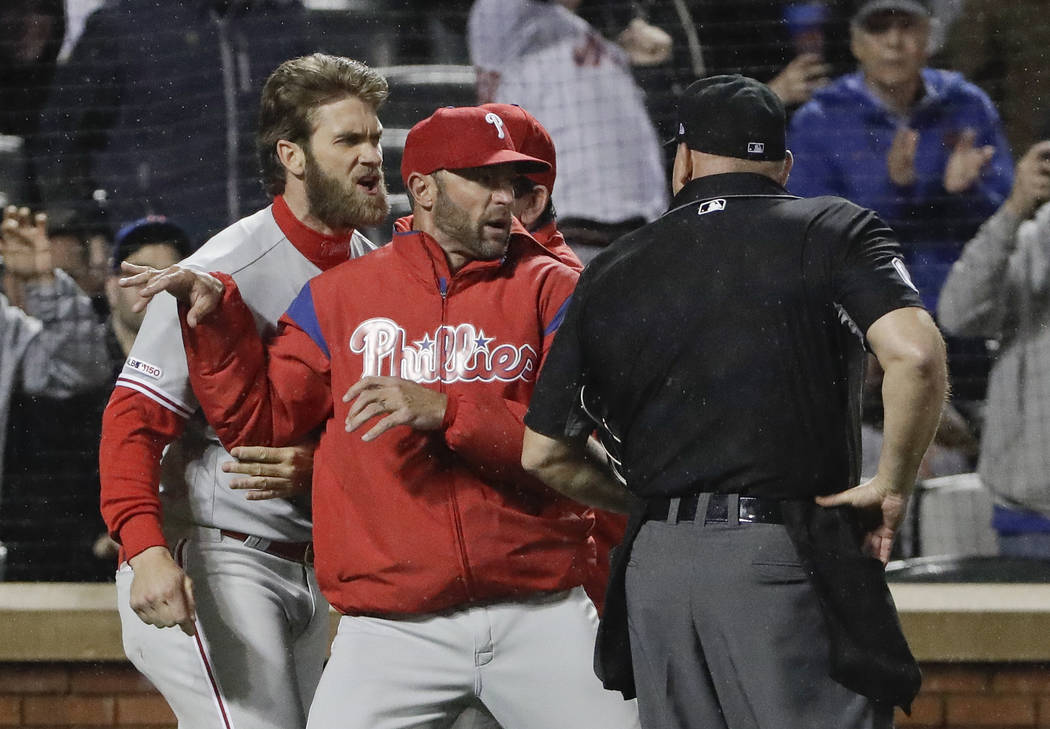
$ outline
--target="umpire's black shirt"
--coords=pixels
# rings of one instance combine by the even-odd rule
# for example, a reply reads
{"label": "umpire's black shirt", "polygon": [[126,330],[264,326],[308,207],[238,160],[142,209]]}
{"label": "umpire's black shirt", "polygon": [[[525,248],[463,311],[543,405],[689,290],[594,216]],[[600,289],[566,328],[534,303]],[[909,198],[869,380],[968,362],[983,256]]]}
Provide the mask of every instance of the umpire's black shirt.
{"label": "umpire's black shirt", "polygon": [[864,356],[863,331],[892,309],[922,304],[903,266],[893,234],[875,214],[837,197],[799,199],[764,175],[733,173],[697,178],[682,188],[664,217],[618,241],[586,268],[541,374],[525,423],[535,431],[554,437],[590,432],[597,421],[622,442],[623,469],[630,490],[643,497],[708,491],[791,498],[839,491],[858,483],[859,405]]}

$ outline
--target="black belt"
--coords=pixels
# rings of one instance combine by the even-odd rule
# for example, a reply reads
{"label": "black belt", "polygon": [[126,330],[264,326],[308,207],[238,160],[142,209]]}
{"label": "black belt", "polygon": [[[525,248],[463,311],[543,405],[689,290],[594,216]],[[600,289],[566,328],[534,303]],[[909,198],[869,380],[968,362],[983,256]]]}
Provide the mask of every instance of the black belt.
{"label": "black belt", "polygon": [[[740,496],[738,504],[738,522],[745,523],[784,524],[780,500],[749,496]],[[704,523],[729,523],[729,494],[711,493],[708,501]],[[667,521],[670,514],[672,497],[658,497],[647,500],[646,515],[648,520]],[[695,521],[700,494],[693,494],[678,498],[677,521]]]}
{"label": "black belt", "polygon": [[284,559],[309,565],[313,565],[313,542],[284,542],[269,540],[230,530],[223,529],[219,532],[224,536],[243,542],[247,546]]}

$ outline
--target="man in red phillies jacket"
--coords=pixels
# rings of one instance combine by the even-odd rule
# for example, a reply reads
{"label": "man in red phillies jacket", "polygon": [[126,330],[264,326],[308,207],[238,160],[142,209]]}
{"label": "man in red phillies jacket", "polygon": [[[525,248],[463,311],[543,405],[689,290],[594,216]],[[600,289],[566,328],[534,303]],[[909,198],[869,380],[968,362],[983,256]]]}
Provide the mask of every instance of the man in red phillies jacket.
{"label": "man in red phillies jacket", "polygon": [[481,108],[495,112],[505,121],[517,151],[544,161],[550,165],[549,170],[520,174],[514,181],[514,201],[511,206],[514,214],[537,241],[553,253],[565,264],[577,271],[582,271],[583,265],[567,243],[557,227],[556,214],[551,197],[557,173],[556,153],[553,141],[545,127],[528,111],[517,105],[501,103],[484,103]]}
{"label": "man in red phillies jacket", "polygon": [[[582,271],[583,265],[567,243],[557,226],[557,217],[551,196],[556,179],[557,164],[555,147],[548,131],[530,112],[517,105],[500,103],[483,104],[482,108],[496,112],[505,122],[518,152],[543,160],[550,165],[550,170],[521,174],[514,182],[514,200],[512,207],[514,214],[536,240],[574,270]],[[604,594],[609,573],[610,550],[622,540],[626,526],[626,516],[601,510],[591,510],[594,521],[590,537],[596,551],[596,560],[584,584],[585,589],[601,613],[604,602]]]}
{"label": "man in red phillies jacket", "polygon": [[588,520],[577,507],[529,477],[520,468],[522,420],[536,377],[575,286],[576,274],[513,222],[513,181],[519,173],[548,169],[547,163],[516,151],[507,124],[497,112],[479,108],[445,108],[413,127],[406,141],[401,171],[414,203],[413,225],[376,252],[313,278],[289,307],[276,337],[264,346],[230,276],[213,277],[176,267],[162,273],[129,266],[126,285],[142,285],[145,298],[166,289],[180,301],[193,387],[224,444],[293,442],[321,425],[314,474],[314,538],[318,579],[327,598],[343,615],[307,726],[370,729],[444,724],[469,703],[480,700],[502,725],[543,729],[637,727],[637,707],[602,689],[592,670],[596,612],[581,587],[589,559]]}

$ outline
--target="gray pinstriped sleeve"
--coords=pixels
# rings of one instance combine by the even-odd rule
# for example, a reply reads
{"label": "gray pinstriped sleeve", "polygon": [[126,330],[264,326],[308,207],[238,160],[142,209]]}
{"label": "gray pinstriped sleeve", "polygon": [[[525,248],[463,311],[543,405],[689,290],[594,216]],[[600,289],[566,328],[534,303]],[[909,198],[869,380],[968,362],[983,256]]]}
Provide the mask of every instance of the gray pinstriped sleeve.
{"label": "gray pinstriped sleeve", "polygon": [[81,390],[104,384],[110,374],[105,338],[105,326],[96,316],[89,298],[64,271],[56,270],[53,284],[31,283],[27,285],[24,308],[27,316],[40,322],[39,330],[27,345],[21,365],[21,386],[28,394],[43,394],[58,398],[68,397]]}
{"label": "gray pinstriped sleeve", "polygon": [[964,336],[999,337],[1010,312],[1010,303],[1024,285],[1025,274],[1020,261],[1016,255],[1019,229],[1023,220],[1005,208],[1001,208],[981,226],[975,235],[966,245],[960,257],[952,267],[940,294],[937,313],[941,324],[948,333]]}

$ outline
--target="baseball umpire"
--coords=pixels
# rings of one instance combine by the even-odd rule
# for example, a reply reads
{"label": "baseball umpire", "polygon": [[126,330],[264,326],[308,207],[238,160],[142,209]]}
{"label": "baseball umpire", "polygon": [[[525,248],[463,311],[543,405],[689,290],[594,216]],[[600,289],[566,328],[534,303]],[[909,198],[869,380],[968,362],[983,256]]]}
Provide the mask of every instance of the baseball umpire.
{"label": "baseball umpire", "polygon": [[[317,585],[312,564],[309,487],[313,442],[278,450],[251,446],[235,450],[235,462],[206,424],[190,386],[175,300],[165,295],[151,304],[104,415],[100,458],[103,517],[122,550],[117,586],[124,647],[130,660],[163,694],[183,727],[251,727],[255,729],[294,729],[302,727],[320,676],[329,637],[328,606]],[[258,138],[266,186],[275,202],[222,231],[186,261],[186,265],[232,273],[259,327],[269,330],[308,278],[376,248],[355,228],[380,222],[388,211],[381,167],[380,124],[375,112],[387,97],[386,79],[363,64],[345,58],[316,54],[284,62],[271,76],[263,89]]]}
{"label": "baseball umpire", "polygon": [[[638,695],[643,727],[666,729],[691,728],[875,729],[891,726],[893,704],[908,707],[918,689],[920,675],[902,634],[882,572],[920,462],[935,430],[946,390],[943,341],[909,279],[892,232],[871,212],[836,197],[801,199],[784,193],[793,158],[785,148],[785,115],[780,101],[764,84],[741,76],[715,76],[693,83],[680,100],[673,206],[662,218],[616,243],[585,269],[527,412],[523,464],[557,490],[594,506],[631,508],[632,518],[612,574],[596,661],[607,687]],[[885,438],[876,478],[859,485],[859,405],[866,348],[884,367]],[[584,451],[585,439],[597,423],[621,444],[628,492]]]}

